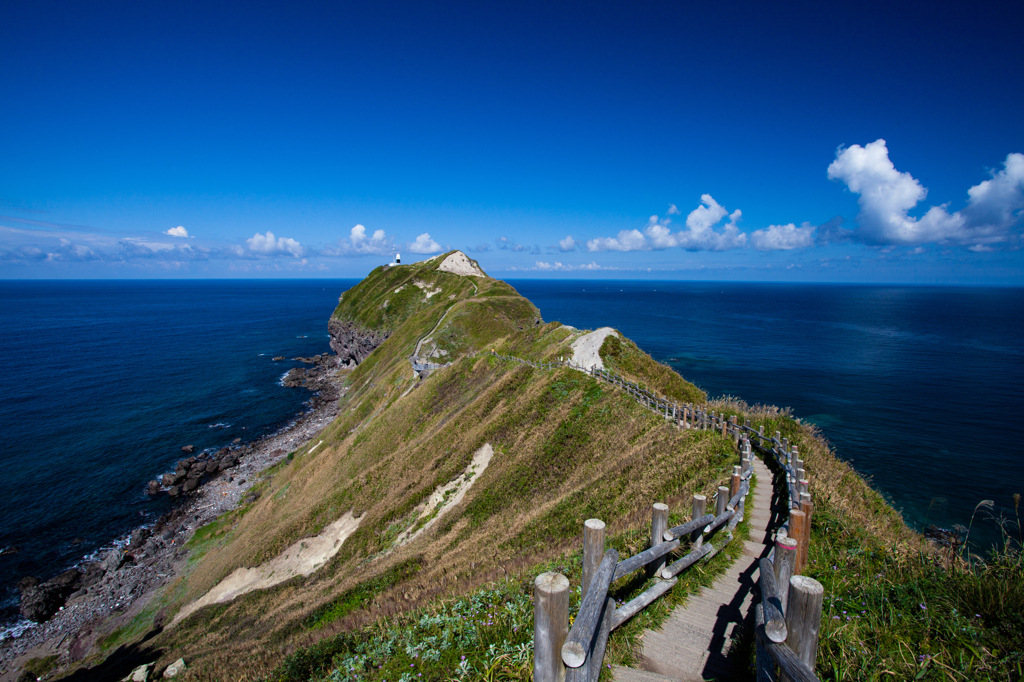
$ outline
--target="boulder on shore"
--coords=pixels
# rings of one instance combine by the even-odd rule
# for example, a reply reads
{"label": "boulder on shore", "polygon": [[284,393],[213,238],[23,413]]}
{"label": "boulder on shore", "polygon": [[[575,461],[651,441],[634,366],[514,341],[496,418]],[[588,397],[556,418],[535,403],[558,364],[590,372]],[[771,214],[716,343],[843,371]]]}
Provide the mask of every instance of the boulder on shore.
{"label": "boulder on shore", "polygon": [[20,614],[29,620],[39,623],[47,621],[63,607],[68,597],[82,585],[83,574],[78,569],[71,569],[44,583],[40,582],[38,578],[30,577],[24,578],[19,584],[19,590],[21,598]]}

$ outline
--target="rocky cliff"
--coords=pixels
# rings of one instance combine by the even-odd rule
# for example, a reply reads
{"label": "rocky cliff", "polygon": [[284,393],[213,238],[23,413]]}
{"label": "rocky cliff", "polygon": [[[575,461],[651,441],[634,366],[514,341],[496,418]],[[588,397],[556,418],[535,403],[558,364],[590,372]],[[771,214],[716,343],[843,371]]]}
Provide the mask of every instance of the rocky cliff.
{"label": "rocky cliff", "polygon": [[368,355],[389,337],[390,332],[385,330],[375,330],[367,329],[353,321],[331,318],[328,323],[328,329],[330,336],[330,347],[338,356],[340,364],[354,367],[364,360]]}

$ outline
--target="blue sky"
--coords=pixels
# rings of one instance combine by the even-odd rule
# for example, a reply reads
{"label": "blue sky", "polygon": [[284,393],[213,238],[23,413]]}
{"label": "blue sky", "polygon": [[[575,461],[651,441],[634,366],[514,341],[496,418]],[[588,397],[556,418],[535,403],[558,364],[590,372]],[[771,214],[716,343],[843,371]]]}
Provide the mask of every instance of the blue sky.
{"label": "blue sky", "polygon": [[1021,3],[947,7],[929,3],[675,3],[617,5],[589,3],[174,3],[2,3],[0,17],[0,278],[359,277],[398,251],[406,262],[454,247],[466,251],[494,276],[1024,284],[1024,52],[1019,46],[1024,14]]}

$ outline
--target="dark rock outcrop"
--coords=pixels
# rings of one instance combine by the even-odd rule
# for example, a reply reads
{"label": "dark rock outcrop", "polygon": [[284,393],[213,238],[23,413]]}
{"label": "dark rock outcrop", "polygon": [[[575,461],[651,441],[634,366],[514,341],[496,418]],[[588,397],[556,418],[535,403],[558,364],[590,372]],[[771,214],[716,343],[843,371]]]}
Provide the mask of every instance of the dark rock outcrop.
{"label": "dark rock outcrop", "polygon": [[81,587],[83,575],[78,569],[71,569],[44,583],[33,577],[24,578],[19,584],[19,588],[21,599],[20,612],[26,618],[35,622],[44,622],[52,617],[63,606],[70,595]]}
{"label": "dark rock outcrop", "polygon": [[366,329],[351,321],[334,319],[330,319],[328,323],[328,329],[330,337],[330,347],[337,355],[341,364],[349,366],[356,366],[365,359],[371,352],[388,338],[391,332],[383,330],[372,330]]}

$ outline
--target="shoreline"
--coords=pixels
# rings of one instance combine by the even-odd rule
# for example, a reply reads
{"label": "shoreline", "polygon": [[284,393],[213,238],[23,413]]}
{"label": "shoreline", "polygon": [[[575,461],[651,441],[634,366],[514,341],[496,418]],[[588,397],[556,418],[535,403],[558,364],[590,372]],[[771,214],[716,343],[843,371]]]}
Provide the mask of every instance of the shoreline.
{"label": "shoreline", "polygon": [[[305,411],[295,416],[276,431],[230,451],[238,460],[234,466],[214,473],[207,481],[188,494],[156,522],[137,527],[127,534],[113,539],[108,547],[97,551],[93,562],[80,564],[82,569],[97,567],[94,581],[74,593],[54,616],[42,623],[20,620],[21,633],[0,641],[0,682],[12,681],[24,662],[32,658],[57,657],[54,671],[60,671],[86,658],[96,643],[140,614],[182,570],[188,555],[185,545],[197,529],[238,506],[264,470],[280,462],[291,452],[307,443],[337,416],[339,401],[343,394],[341,379],[350,368],[341,364],[338,356],[325,354],[312,358],[293,358],[316,368],[289,370],[303,374],[303,379],[290,385],[313,391]],[[162,628],[167,616],[157,611],[155,625]]]}

